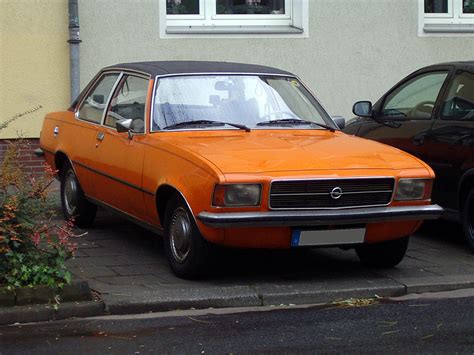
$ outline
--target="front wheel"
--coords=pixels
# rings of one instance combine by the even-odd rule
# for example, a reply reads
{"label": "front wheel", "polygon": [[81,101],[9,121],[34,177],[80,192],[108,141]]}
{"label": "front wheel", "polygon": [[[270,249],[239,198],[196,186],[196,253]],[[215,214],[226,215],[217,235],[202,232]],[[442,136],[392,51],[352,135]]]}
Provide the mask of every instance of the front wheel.
{"label": "front wheel", "polygon": [[474,252],[474,188],[471,189],[466,199],[463,207],[462,218],[464,233],[467,242],[472,251]]}
{"label": "front wheel", "polygon": [[174,273],[179,277],[187,279],[194,279],[202,276],[207,269],[209,261],[210,251],[209,245],[201,235],[199,231],[192,215],[182,198],[175,197],[167,206],[165,218],[165,245],[168,262]]}
{"label": "front wheel", "polygon": [[367,244],[356,247],[356,252],[362,264],[371,267],[376,267],[389,268],[395,266],[401,262],[408,248],[409,237],[372,244]]}
{"label": "front wheel", "polygon": [[96,215],[97,207],[88,201],[87,200],[79,183],[73,168],[69,163],[66,163],[61,172],[61,184],[60,186],[61,202],[62,211],[65,219],[68,220],[72,219],[77,227],[86,227],[92,224]]}

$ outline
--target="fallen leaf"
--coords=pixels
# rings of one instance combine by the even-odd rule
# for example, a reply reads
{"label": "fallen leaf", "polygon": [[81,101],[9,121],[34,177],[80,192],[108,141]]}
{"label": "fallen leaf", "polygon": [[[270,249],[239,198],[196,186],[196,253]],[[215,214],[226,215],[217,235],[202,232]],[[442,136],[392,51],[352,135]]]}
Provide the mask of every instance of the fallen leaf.
{"label": "fallen leaf", "polygon": [[413,304],[409,305],[409,307],[427,307],[431,305],[428,304]]}
{"label": "fallen leaf", "polygon": [[188,318],[191,320],[201,323],[212,324],[213,322],[204,321],[197,319],[194,318],[189,316]]}

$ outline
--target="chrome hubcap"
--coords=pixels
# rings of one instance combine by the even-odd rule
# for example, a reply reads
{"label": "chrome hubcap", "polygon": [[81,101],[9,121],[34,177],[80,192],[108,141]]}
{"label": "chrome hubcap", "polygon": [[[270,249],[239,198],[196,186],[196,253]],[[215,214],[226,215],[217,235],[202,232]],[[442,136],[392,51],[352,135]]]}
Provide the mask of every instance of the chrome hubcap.
{"label": "chrome hubcap", "polygon": [[73,171],[71,169],[67,174],[65,179],[64,192],[63,191],[64,197],[63,199],[65,204],[66,210],[70,216],[75,214],[77,203],[77,188],[78,188],[76,179]]}
{"label": "chrome hubcap", "polygon": [[174,257],[179,263],[183,263],[186,259],[189,254],[191,243],[191,224],[187,213],[184,209],[180,207],[174,212],[171,223],[170,228],[170,239],[171,249]]}

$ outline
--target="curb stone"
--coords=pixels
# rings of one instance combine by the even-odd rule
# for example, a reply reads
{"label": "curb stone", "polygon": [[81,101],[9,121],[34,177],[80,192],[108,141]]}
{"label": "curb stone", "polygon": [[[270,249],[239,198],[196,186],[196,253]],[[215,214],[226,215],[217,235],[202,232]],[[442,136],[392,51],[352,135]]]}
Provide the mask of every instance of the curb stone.
{"label": "curb stone", "polygon": [[15,304],[15,295],[14,291],[10,290],[9,290],[6,288],[0,288],[0,307],[7,307],[14,306]]}
{"label": "curb stone", "polygon": [[60,304],[56,311],[52,305],[37,305],[6,307],[0,307],[0,325],[15,323],[37,322],[64,319],[78,317],[90,317],[106,315],[115,315],[136,314],[184,309],[228,308],[233,307],[252,307],[278,305],[330,303],[336,301],[352,298],[395,297],[418,293],[436,292],[474,287],[474,278],[471,274],[466,276],[425,278],[423,281],[406,279],[402,282],[385,282],[381,285],[366,286],[335,287],[329,284],[316,288],[310,284],[276,286],[271,284],[266,284],[257,286],[219,287],[196,289],[190,294],[189,289],[167,290],[154,290],[140,293],[139,297],[132,297],[119,294],[102,294],[102,301],[65,302]]}
{"label": "curb stone", "polygon": [[32,305],[24,306],[4,307],[0,308],[0,325],[12,324],[15,323],[25,323],[57,320],[75,317],[87,317],[103,315],[105,314],[103,302],[93,301],[92,301],[78,303],[72,302],[63,303],[59,305],[56,311],[52,305]]}
{"label": "curb stone", "polygon": [[22,287],[10,290],[6,287],[0,287],[0,307],[21,306],[35,304],[47,304],[55,299],[56,293],[59,295],[59,299],[63,302],[90,301],[92,300],[92,295],[88,283],[85,281],[78,281],[65,286],[59,290],[47,286],[40,285],[32,287]]}
{"label": "curb stone", "polygon": [[55,290],[48,286],[35,286],[33,287],[23,287],[15,289],[16,299],[15,304],[18,306],[34,304],[40,304],[47,303],[55,298]]}

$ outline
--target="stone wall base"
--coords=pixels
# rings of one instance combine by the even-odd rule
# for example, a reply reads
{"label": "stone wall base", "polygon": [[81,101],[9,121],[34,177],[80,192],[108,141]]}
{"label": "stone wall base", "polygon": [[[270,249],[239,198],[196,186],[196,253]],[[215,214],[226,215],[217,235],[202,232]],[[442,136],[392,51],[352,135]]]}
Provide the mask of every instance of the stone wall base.
{"label": "stone wall base", "polygon": [[[30,138],[28,139],[23,139],[25,144],[20,151],[19,161],[22,168],[26,173],[31,173],[35,175],[41,174],[44,170],[44,157],[37,157],[34,152],[39,146],[39,138]],[[13,142],[19,141],[18,140],[8,139],[0,139],[0,165],[3,161],[9,145]]]}

